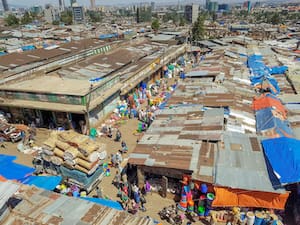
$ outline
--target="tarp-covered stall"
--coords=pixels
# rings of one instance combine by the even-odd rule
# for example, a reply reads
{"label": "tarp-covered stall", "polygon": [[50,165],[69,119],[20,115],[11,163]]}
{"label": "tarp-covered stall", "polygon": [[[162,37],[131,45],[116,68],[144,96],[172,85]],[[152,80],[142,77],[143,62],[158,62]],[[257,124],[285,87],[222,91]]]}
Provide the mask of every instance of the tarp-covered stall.
{"label": "tarp-covered stall", "polygon": [[216,197],[213,202],[212,206],[215,207],[234,207],[232,206],[247,207],[267,208],[274,209],[284,209],[289,194],[288,192],[284,193],[272,193],[266,192],[250,191],[239,189],[234,189],[222,187],[214,187]]}

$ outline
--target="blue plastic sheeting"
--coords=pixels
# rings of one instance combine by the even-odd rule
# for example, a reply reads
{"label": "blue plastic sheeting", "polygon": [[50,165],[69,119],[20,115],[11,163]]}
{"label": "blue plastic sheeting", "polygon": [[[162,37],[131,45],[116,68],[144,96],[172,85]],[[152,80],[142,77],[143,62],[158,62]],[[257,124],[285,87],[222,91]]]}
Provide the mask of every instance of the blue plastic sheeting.
{"label": "blue plastic sheeting", "polygon": [[288,121],[286,120],[282,120],[278,118],[273,116],[272,112],[272,108],[264,108],[266,109],[262,109],[255,112],[256,118],[256,127],[258,132],[259,132],[273,128],[275,128],[276,133],[280,135],[280,137],[283,137],[294,136],[293,132]]}
{"label": "blue plastic sheeting", "polygon": [[278,74],[283,73],[289,68],[285,66],[283,66],[270,68],[265,65],[262,60],[262,56],[260,55],[252,55],[248,57],[248,59],[247,64],[250,69],[252,75],[250,78],[251,84],[254,86],[259,84],[263,84],[265,82],[269,82],[269,84],[274,88],[270,88],[271,93],[276,95],[280,93],[280,89],[278,85],[278,82],[273,78],[272,78],[271,74]]}
{"label": "blue plastic sheeting", "polygon": [[157,107],[160,109],[164,109],[166,106],[167,102],[171,96],[171,94],[167,92],[165,98],[165,100]]}
{"label": "blue plastic sheeting", "polygon": [[4,52],[0,52],[0,56],[6,55],[8,53]]}
{"label": "blue plastic sheeting", "polygon": [[27,46],[23,46],[21,47],[23,51],[27,51],[36,49],[34,45],[29,45]]}
{"label": "blue plastic sheeting", "polygon": [[89,80],[89,82],[94,83],[94,82],[98,82],[104,79],[103,77],[99,77],[97,78],[93,78]]}
{"label": "blue plastic sheeting", "polygon": [[99,37],[99,39],[103,39],[101,40],[106,39],[118,37],[118,33],[114,33],[110,34],[101,34]]}
{"label": "blue plastic sheeting", "polygon": [[123,209],[120,203],[118,202],[106,199],[98,198],[86,197],[82,197],[80,198],[91,202],[93,202],[99,204],[103,206],[104,206],[118,210],[124,211],[123,210]]}
{"label": "blue plastic sheeting", "polygon": [[282,185],[283,184],[288,184],[293,183],[300,182],[300,140],[295,139],[291,138],[283,137],[279,138],[263,140],[262,143],[266,157],[270,164],[274,173]]}
{"label": "blue plastic sheeting", "polygon": [[6,178],[6,179],[15,180],[19,180],[26,177],[27,176],[31,175],[34,171],[35,169],[33,168],[18,164],[13,162],[17,157],[16,156],[6,155],[0,154],[0,175]]}
{"label": "blue plastic sheeting", "polygon": [[21,182],[22,183],[28,185],[33,185],[37,187],[45,189],[50,191],[54,190],[57,185],[61,183],[62,177],[60,176],[30,176],[20,180]]}
{"label": "blue plastic sheeting", "polygon": [[284,74],[288,68],[287,66],[277,66],[279,67],[274,67],[270,69],[270,74]]}

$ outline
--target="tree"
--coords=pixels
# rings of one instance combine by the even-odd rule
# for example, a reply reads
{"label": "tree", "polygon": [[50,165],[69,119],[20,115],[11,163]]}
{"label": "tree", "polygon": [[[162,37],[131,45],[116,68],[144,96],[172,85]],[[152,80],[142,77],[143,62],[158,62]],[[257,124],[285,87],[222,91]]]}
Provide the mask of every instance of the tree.
{"label": "tree", "polygon": [[151,27],[155,32],[156,34],[160,26],[159,20],[157,19],[156,19],[152,21]]}
{"label": "tree", "polygon": [[182,15],[180,18],[179,26],[184,26],[186,21],[185,20],[185,19]]}
{"label": "tree", "polygon": [[28,24],[32,22],[33,20],[33,19],[29,12],[27,11],[26,11],[21,19],[21,24]]}
{"label": "tree", "polygon": [[54,25],[59,25],[59,20],[55,20],[51,23]]}
{"label": "tree", "polygon": [[10,14],[5,18],[5,22],[8,26],[12,26],[17,25],[19,24],[19,20],[15,15],[11,14]]}
{"label": "tree", "polygon": [[66,11],[65,11],[61,13],[61,22],[62,22],[67,25],[71,25],[73,21],[73,18],[72,11],[68,11],[70,10]]}
{"label": "tree", "polygon": [[100,12],[92,11],[88,10],[90,11],[87,11],[87,15],[90,17],[91,22],[101,22],[102,20],[102,16]]}
{"label": "tree", "polygon": [[270,17],[270,21],[273,25],[280,24],[282,21],[280,15],[277,13],[273,13]]}
{"label": "tree", "polygon": [[199,15],[196,22],[193,24],[192,31],[192,40],[195,41],[203,40],[205,37],[205,28],[204,23],[205,19],[205,15]]}

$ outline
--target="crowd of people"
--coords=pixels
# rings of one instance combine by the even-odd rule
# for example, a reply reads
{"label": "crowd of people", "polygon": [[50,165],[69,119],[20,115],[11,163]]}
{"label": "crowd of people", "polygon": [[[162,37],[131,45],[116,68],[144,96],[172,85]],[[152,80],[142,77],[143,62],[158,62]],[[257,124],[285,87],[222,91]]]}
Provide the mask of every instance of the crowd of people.
{"label": "crowd of people", "polygon": [[146,195],[151,191],[151,187],[147,180],[144,186],[141,190],[136,184],[131,184],[125,180],[125,182],[122,178],[119,172],[117,172],[115,177],[113,181],[113,184],[118,188],[118,192],[117,196],[119,197],[122,204],[123,209],[133,214],[136,214],[139,210],[143,211],[147,211],[145,205],[147,201],[146,200]]}

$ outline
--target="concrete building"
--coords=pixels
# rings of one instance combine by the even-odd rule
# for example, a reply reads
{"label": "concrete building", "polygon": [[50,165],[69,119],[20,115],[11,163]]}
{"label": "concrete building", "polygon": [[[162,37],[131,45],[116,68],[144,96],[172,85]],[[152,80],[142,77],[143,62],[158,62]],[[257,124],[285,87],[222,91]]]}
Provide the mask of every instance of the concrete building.
{"label": "concrete building", "polygon": [[76,1],[76,0],[70,0],[70,6],[72,7],[74,3],[75,5]]}
{"label": "concrete building", "polygon": [[185,18],[189,23],[193,23],[197,20],[199,12],[199,6],[195,4],[191,4],[193,5],[186,5],[185,8]]}
{"label": "concrete building", "polygon": [[229,4],[224,4],[226,3],[222,4],[219,4],[218,6],[218,10],[221,11],[229,11],[230,7],[229,8]]}
{"label": "concrete building", "polygon": [[84,21],[84,10],[83,6],[74,6],[74,3],[72,7],[73,19],[74,23],[80,23]]}
{"label": "concrete building", "polygon": [[151,7],[147,5],[143,5],[141,4],[138,8],[137,6],[136,15],[136,19],[137,23],[146,22],[150,22],[152,18],[152,12]]}
{"label": "concrete building", "polygon": [[48,5],[45,7],[44,14],[44,18],[46,22],[51,24],[55,21],[58,21],[60,17],[60,11],[59,9],[52,6],[52,5]]}
{"label": "concrete building", "polygon": [[210,0],[208,7],[208,11],[210,12],[214,12],[218,11],[218,2],[211,2]]}
{"label": "concrete building", "polygon": [[[80,41],[65,44],[58,48],[50,50],[38,49],[30,52],[30,56],[21,53],[23,62],[30,64],[31,60],[37,60],[38,55],[45,58],[44,63],[48,62],[48,65],[38,66],[27,73],[24,72],[8,77],[1,76],[0,95],[0,109],[6,112],[11,112],[13,122],[18,122],[23,121],[27,124],[35,118],[39,118],[41,127],[49,127],[50,123],[57,126],[74,127],[79,127],[79,122],[84,121],[88,127],[95,124],[102,119],[116,107],[119,100],[135,90],[141,82],[152,82],[161,78],[163,65],[171,61],[176,59],[186,51],[186,46],[164,46],[141,39],[133,41],[124,41],[106,42],[94,39],[88,39]],[[11,55],[6,55],[0,63],[2,67],[7,67],[11,66]],[[60,54],[60,58],[51,59],[55,54]],[[29,67],[23,63],[22,67]],[[71,51],[77,51],[70,55]]]}
{"label": "concrete building", "polygon": [[64,11],[65,9],[65,4],[64,0],[59,0],[59,7],[61,11]]}
{"label": "concrete building", "polygon": [[4,11],[9,11],[9,9],[8,5],[7,0],[2,0],[2,3]]}
{"label": "concrete building", "polygon": [[96,9],[96,5],[95,0],[90,0],[90,7],[93,11],[94,10]]}

